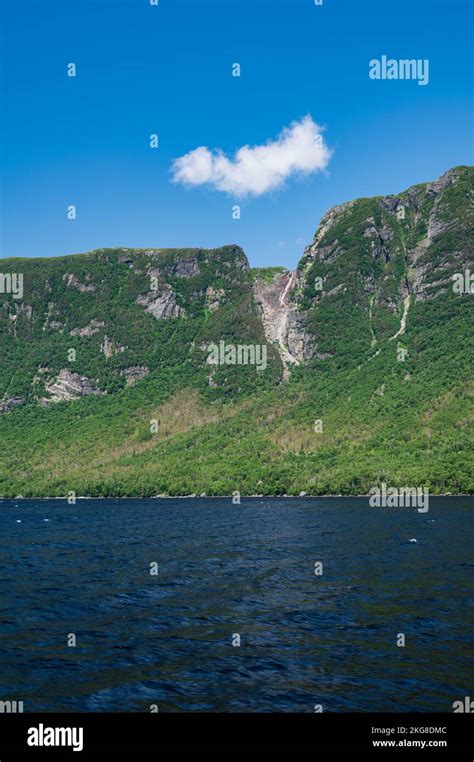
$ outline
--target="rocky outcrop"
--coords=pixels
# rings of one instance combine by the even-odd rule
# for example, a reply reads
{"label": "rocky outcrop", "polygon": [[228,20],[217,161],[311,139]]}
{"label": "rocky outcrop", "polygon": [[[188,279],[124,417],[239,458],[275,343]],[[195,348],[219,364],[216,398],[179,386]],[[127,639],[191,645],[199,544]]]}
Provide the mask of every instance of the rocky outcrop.
{"label": "rocky outcrop", "polygon": [[14,396],[9,398],[4,398],[0,403],[0,415],[8,413],[16,407],[20,406],[25,404],[25,398],[18,396]]}
{"label": "rocky outcrop", "polygon": [[[31,323],[33,319],[33,310],[32,306],[27,304],[24,302],[14,302],[13,304],[6,302],[2,305],[8,314],[9,325],[9,329],[16,338],[17,334],[17,324],[19,320],[25,320],[29,323]],[[14,308],[14,313],[12,310],[12,305]]]}
{"label": "rocky outcrop", "polygon": [[337,222],[351,209],[356,202],[354,201],[349,201],[333,207],[328,210],[321,220],[317,230],[315,236],[312,246],[317,246],[324,237],[336,222]]}
{"label": "rocky outcrop", "polygon": [[105,326],[104,322],[93,319],[83,328],[76,328],[70,331],[70,336],[89,337],[97,333],[101,328]]}
{"label": "rocky outcrop", "polygon": [[94,387],[88,378],[77,373],[72,372],[67,369],[62,369],[55,380],[44,387],[49,394],[49,397],[43,397],[40,401],[44,404],[73,400],[77,399],[84,396],[104,393],[99,389]]}
{"label": "rocky outcrop", "polygon": [[[472,169],[465,167],[457,167],[447,172],[435,182],[416,185],[397,195],[361,199],[334,207],[325,214],[311,244],[306,248],[298,270],[298,280],[293,302],[308,314],[308,324],[316,334],[313,342],[314,356],[319,357],[336,353],[350,355],[350,345],[357,341],[369,351],[384,340],[395,340],[405,334],[413,307],[417,302],[432,301],[452,291],[453,280],[472,266],[474,259],[470,218],[474,193]],[[366,337],[361,341],[361,331]]]}
{"label": "rocky outcrop", "polygon": [[162,286],[161,292],[151,291],[145,295],[141,295],[136,299],[137,303],[145,308],[145,311],[152,315],[156,319],[165,319],[181,317],[185,314],[184,309],[177,304],[175,293],[169,284]]}
{"label": "rocky outcrop", "polygon": [[93,292],[96,290],[96,286],[93,284],[85,284],[81,283],[75,274],[67,273],[63,274],[63,280],[67,287],[74,288],[78,290],[82,293]]}
{"label": "rocky outcrop", "polygon": [[151,371],[145,366],[132,366],[122,370],[121,373],[126,379],[126,384],[131,385],[140,380],[144,378]]}
{"label": "rocky outcrop", "polygon": [[282,361],[284,370],[283,376],[286,381],[289,377],[291,365],[299,364],[311,355],[306,331],[304,325],[306,320],[303,313],[298,314],[296,308],[290,300],[290,295],[296,283],[296,273],[292,271],[286,271],[277,273],[270,279],[255,278],[253,287],[255,300],[260,308],[266,339],[276,347]]}
{"label": "rocky outcrop", "polygon": [[172,274],[179,277],[184,278],[189,278],[198,275],[200,272],[199,265],[196,257],[192,257],[188,258],[178,258],[176,262],[172,268]]}
{"label": "rocky outcrop", "polygon": [[216,289],[211,286],[206,288],[205,297],[206,308],[210,310],[211,312],[215,312],[219,308],[223,298],[225,295],[225,290],[220,288]]}
{"label": "rocky outcrop", "polygon": [[16,317],[24,316],[27,320],[31,321],[33,315],[33,311],[32,306],[24,302],[15,302],[15,307]]}
{"label": "rocky outcrop", "polygon": [[103,340],[101,344],[101,351],[106,358],[110,358],[115,354],[119,354],[125,352],[125,347],[117,344],[114,340],[115,339],[111,339],[105,334]]}
{"label": "rocky outcrop", "polygon": [[[26,400],[44,395],[44,379],[49,379],[48,402],[97,393],[100,387],[115,389],[136,381],[160,367],[167,368],[183,357],[198,375],[202,369],[202,357],[195,349],[202,340],[219,342],[221,338],[240,344],[267,344],[269,351],[269,375],[280,380],[282,364],[287,379],[296,364],[357,367],[376,354],[387,341],[390,349],[403,339],[409,342],[420,313],[420,302],[427,302],[427,309],[443,312],[445,299],[457,293],[454,286],[474,268],[471,224],[474,171],[464,166],[450,170],[434,182],[416,185],[399,194],[360,199],[336,206],[325,213],[310,245],[306,247],[296,273],[282,268],[265,268],[259,273],[250,269],[243,250],[234,244],[216,249],[102,249],[71,257],[24,260],[28,291],[20,304],[5,294],[0,299],[0,345],[4,370],[2,395],[16,393]],[[58,368],[57,357],[66,365],[66,350],[77,345],[83,371],[101,378],[101,384],[63,370],[53,382],[51,369],[36,380],[39,366]],[[239,372],[217,370],[208,382],[237,393],[254,382]],[[187,320],[166,325],[150,320],[143,311],[158,321]],[[119,384],[116,379],[123,365],[129,365]],[[17,403],[3,401],[4,410]],[[181,353],[173,351],[179,340]]]}
{"label": "rocky outcrop", "polygon": [[315,355],[315,346],[314,337],[307,331],[307,314],[294,308],[290,308],[288,312],[287,323],[286,338],[288,349],[292,357],[299,363],[306,363]]}

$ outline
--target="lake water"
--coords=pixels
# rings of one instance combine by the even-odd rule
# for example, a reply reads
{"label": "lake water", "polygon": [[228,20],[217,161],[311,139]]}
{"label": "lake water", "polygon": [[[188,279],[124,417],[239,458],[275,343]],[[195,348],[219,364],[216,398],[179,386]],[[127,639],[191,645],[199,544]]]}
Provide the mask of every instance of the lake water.
{"label": "lake water", "polygon": [[[65,501],[0,501],[0,700],[23,700],[25,711],[149,711],[153,703],[162,711],[237,711],[312,712],[318,703],[327,711],[452,711],[452,702],[472,694],[472,630],[474,501],[461,498],[432,498],[427,514],[411,508],[370,508],[366,498],[243,499],[241,505],[233,505],[231,499],[82,500],[71,506]],[[405,634],[406,647],[396,647],[399,633]],[[69,633],[76,635],[76,647],[67,647]],[[315,575],[315,563],[323,562],[323,575]],[[152,563],[158,563],[158,575],[149,574]]]}

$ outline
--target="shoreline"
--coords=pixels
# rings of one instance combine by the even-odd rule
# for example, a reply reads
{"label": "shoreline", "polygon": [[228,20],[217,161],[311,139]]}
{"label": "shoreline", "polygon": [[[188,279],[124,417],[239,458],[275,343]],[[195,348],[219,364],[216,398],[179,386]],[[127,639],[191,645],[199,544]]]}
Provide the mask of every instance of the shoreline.
{"label": "shoreline", "polygon": [[[200,500],[231,499],[235,497],[234,495],[203,495],[192,494],[188,495],[164,495],[146,496],[76,496],[74,501],[83,500],[174,500],[178,499],[183,500]],[[363,494],[334,494],[312,495],[268,495],[262,494],[240,495],[240,499],[294,499],[305,500],[309,499],[346,498],[368,498],[372,496],[368,493]],[[68,501],[68,496],[26,497],[21,496],[11,497],[6,497],[0,496],[0,502],[6,501],[31,500],[59,500]],[[436,494],[431,494],[429,498],[466,497],[474,498],[474,494],[468,493],[438,493]]]}

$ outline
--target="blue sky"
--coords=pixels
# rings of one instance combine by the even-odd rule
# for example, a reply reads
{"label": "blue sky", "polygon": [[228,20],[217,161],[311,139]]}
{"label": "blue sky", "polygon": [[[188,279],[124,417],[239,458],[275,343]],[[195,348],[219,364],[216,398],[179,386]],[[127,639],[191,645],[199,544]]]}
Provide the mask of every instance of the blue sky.
{"label": "blue sky", "polygon": [[[451,166],[473,163],[472,70],[472,4],[466,0],[327,0],[319,7],[311,0],[214,0],[160,0],[157,8],[147,0],[1,0],[2,118],[0,128],[2,190],[0,256],[54,256],[108,246],[165,247],[242,245],[253,266],[283,265],[294,268],[327,208],[355,197],[399,192],[414,183],[434,179]],[[281,130],[309,114],[324,130],[324,141],[333,154],[325,170],[288,178],[282,187],[257,195],[240,198],[207,185],[189,187],[171,181],[171,162],[202,145],[231,155],[243,145],[260,145],[277,138]],[[369,61],[384,54],[394,58],[429,59],[429,84],[421,87],[416,81],[370,80]],[[67,220],[67,206],[77,206],[77,220]],[[159,135],[159,149],[149,148],[150,133]],[[77,64],[77,77],[67,77],[67,63]],[[232,63],[241,64],[241,78],[232,77]],[[234,204],[241,205],[241,220],[231,218]]]}

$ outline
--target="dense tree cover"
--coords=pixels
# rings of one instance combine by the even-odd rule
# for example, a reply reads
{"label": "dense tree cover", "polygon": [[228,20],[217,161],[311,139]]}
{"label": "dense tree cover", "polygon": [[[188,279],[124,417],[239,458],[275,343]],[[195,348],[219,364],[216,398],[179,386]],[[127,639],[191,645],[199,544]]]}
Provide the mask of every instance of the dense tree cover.
{"label": "dense tree cover", "polygon": [[[208,342],[265,343],[264,329],[252,292],[253,278],[272,279],[282,268],[249,269],[242,251],[234,245],[217,250],[101,250],[73,257],[31,260],[3,260],[2,269],[24,273],[24,298],[17,302],[9,294],[0,294],[0,400],[20,395],[26,402],[0,417],[0,494],[4,496],[118,495],[251,494],[361,494],[383,481],[396,486],[424,486],[435,493],[473,493],[473,296],[454,294],[451,278],[472,260],[472,171],[465,169],[437,200],[439,217],[449,223],[418,251],[417,244],[426,240],[434,199],[424,184],[399,195],[406,204],[406,216],[399,220],[377,199],[363,199],[347,207],[328,228],[320,243],[326,258],[307,253],[299,265],[301,289],[295,296],[319,350],[307,365],[294,368],[289,382],[282,382],[282,364],[276,348],[269,347],[268,369],[258,374],[254,366],[208,367],[205,349]],[[65,366],[92,379],[104,394],[67,402],[39,406],[38,399],[47,394],[45,385]],[[181,316],[157,321],[136,299],[149,292],[152,274],[172,288]],[[128,387],[120,371],[135,365],[148,367],[148,376]],[[390,340],[400,325],[404,296],[412,284],[405,332],[396,340]],[[426,287],[423,299],[416,298],[412,288],[421,267]],[[338,289],[333,297],[322,299],[314,285],[322,276],[325,290]],[[106,335],[114,344],[108,357],[101,348]],[[89,337],[73,333],[89,325],[97,327]],[[74,346],[77,360],[68,365],[67,351]],[[401,361],[398,348],[407,350]]]}

